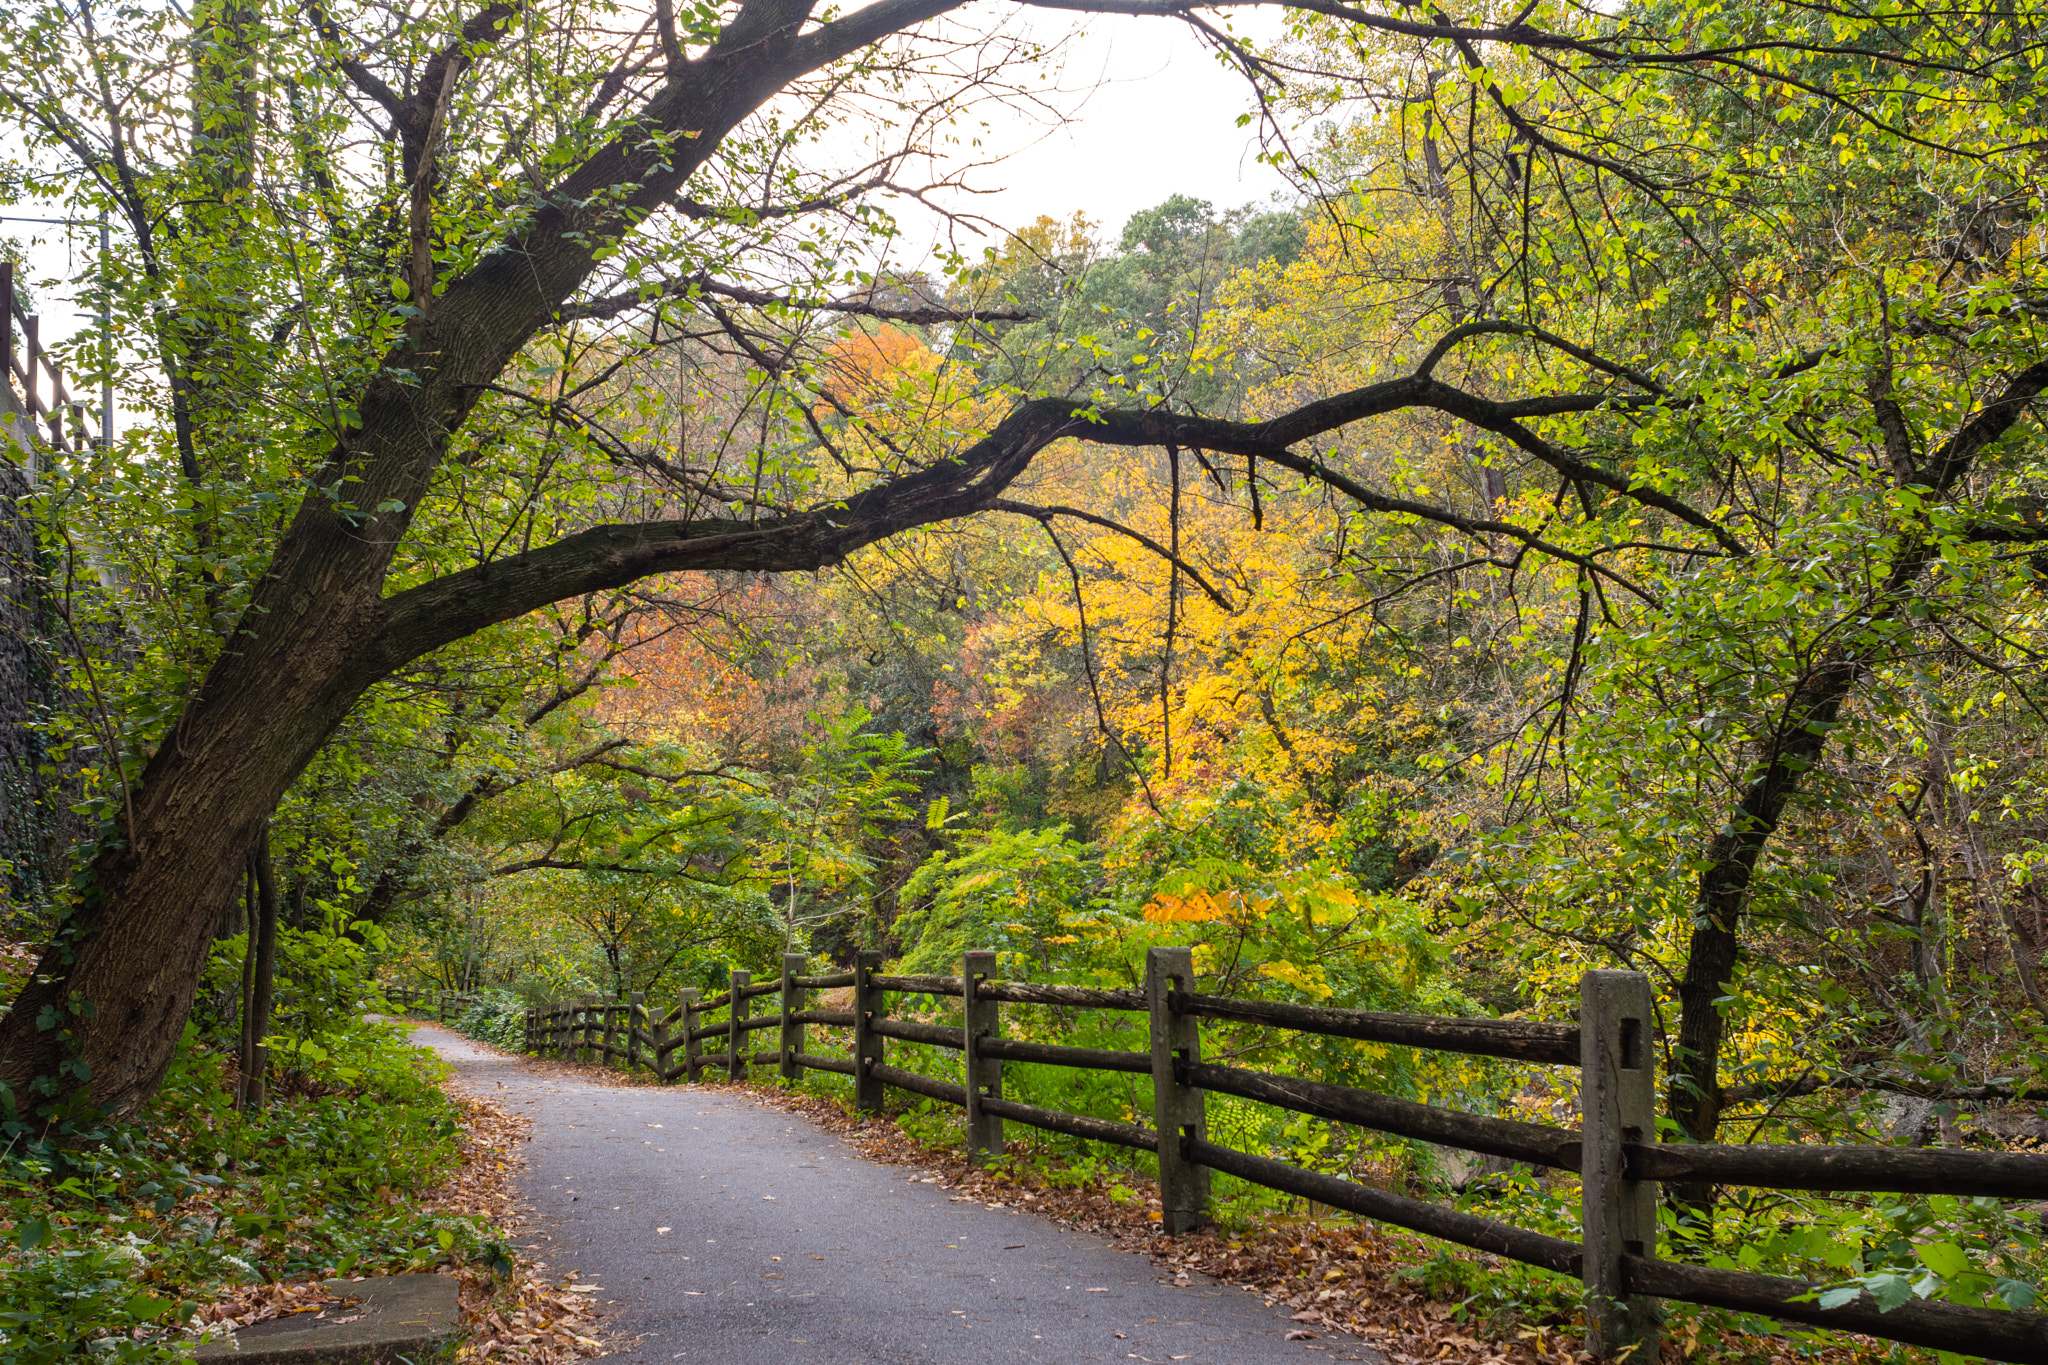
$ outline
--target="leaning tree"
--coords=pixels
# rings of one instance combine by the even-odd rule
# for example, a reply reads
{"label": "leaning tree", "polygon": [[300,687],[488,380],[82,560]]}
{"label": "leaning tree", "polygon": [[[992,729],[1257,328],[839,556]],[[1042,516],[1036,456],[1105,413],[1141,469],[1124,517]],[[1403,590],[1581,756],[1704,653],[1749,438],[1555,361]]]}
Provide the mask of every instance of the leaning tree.
{"label": "leaning tree", "polygon": [[[1725,820],[1701,852],[1674,1108],[1697,1136],[1712,1136],[1719,1014],[1757,861],[1847,698],[1899,641],[1933,568],[2033,534],[2009,498],[2025,459],[1990,460],[2048,377],[2036,338],[2039,13],[2006,5],[1847,11],[1793,4],[1494,5],[1472,12],[1295,0],[1295,43],[1264,55],[1233,40],[1221,12],[1156,0],[1047,0],[1044,7],[1142,15],[1197,29],[1269,100],[1291,90],[1355,94],[1377,116],[1413,116],[1412,185],[1447,226],[1438,249],[1406,261],[1407,368],[1257,419],[1201,412],[1138,377],[1050,367],[1081,387],[1052,393],[991,362],[986,400],[851,439],[809,342],[851,318],[951,326],[961,346],[1000,344],[996,317],[860,271],[890,193],[943,202],[949,171],[927,156],[980,100],[1033,97],[1031,44],[1004,31],[1014,11],[943,0],[879,0],[848,12],[787,0],[618,9],[591,2],[383,5],[350,0],[205,0],[194,6],[9,5],[13,52],[0,97],[25,156],[8,188],[115,220],[121,245],[98,279],[125,349],[90,351],[157,420],[54,479],[43,500],[71,565],[148,549],[124,610],[147,643],[127,671],[163,702],[104,724],[101,831],[56,940],[0,1027],[0,1075],[17,1094],[130,1111],[164,1075],[216,924],[267,813],[356,702],[395,669],[543,605],[679,570],[816,570],[886,536],[992,509],[1056,517],[1010,495],[1036,455],[1057,440],[1193,452],[1249,489],[1278,474],[1311,482],[1388,523],[1438,526],[1502,565],[1547,564],[1577,584],[1573,638],[1683,631],[1728,584],[1827,582],[1828,627],[1779,651],[1802,662],[1749,700],[1770,721],[1731,742]],[[1379,476],[1371,432],[1419,413],[1440,417],[1530,496],[1470,500]],[[1760,470],[1802,460],[1857,500],[1833,568],[1815,570],[1818,534]],[[1846,232],[1886,243],[1910,274],[1857,293],[1810,264]],[[1776,298],[1781,324],[1743,329],[1730,311]],[[1323,210],[1342,219],[1356,206],[1339,185]]]}

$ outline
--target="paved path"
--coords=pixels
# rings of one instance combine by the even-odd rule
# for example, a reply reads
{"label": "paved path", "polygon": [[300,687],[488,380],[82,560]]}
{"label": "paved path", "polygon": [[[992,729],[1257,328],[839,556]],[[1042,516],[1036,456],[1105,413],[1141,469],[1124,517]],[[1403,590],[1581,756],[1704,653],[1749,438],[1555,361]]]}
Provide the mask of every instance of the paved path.
{"label": "paved path", "polygon": [[534,1121],[521,1188],[536,1212],[534,1241],[551,1272],[603,1286],[613,1333],[638,1343],[610,1359],[712,1365],[978,1365],[982,1362],[1185,1361],[1193,1365],[1261,1365],[1384,1360],[1377,1352],[1351,1341],[1284,1342],[1290,1321],[1255,1295],[1213,1282],[1174,1289],[1148,1260],[1032,1215],[958,1201],[911,1169],[874,1163],[802,1117],[727,1094],[690,1089],[606,1086],[492,1054],[445,1029],[423,1024],[418,1035],[455,1065],[463,1082]]}

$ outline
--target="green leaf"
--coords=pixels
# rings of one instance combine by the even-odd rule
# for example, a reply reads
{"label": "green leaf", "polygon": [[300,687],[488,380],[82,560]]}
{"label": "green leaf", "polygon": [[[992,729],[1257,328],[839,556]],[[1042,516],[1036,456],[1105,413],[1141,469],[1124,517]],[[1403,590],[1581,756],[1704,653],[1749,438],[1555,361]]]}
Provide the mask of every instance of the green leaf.
{"label": "green leaf", "polygon": [[1957,1279],[1971,1270],[1968,1256],[1959,1246],[1950,1242],[1922,1243],[1915,1248],[1916,1257],[1926,1266],[1945,1279]]}
{"label": "green leaf", "polygon": [[140,1293],[129,1298],[123,1306],[124,1310],[129,1316],[144,1321],[151,1321],[161,1317],[176,1307],[175,1301],[160,1299],[146,1293]]}
{"label": "green leaf", "polygon": [[1866,1283],[1880,1312],[1888,1312],[1903,1305],[1914,1296],[1912,1281],[1903,1274],[1888,1274],[1871,1277]]}

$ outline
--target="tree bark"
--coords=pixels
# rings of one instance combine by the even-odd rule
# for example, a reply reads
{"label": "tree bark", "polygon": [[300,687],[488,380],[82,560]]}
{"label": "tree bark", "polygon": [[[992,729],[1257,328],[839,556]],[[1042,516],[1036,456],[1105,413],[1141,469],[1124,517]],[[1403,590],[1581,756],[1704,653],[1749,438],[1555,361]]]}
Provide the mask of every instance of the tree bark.
{"label": "tree bark", "polygon": [[[339,433],[222,652],[145,767],[126,827],[92,861],[79,899],[0,1028],[0,1081],[38,1102],[78,1093],[116,1116],[130,1112],[157,1087],[189,1011],[210,936],[261,824],[293,778],[366,688],[397,664],[457,637],[390,629],[403,616],[381,593],[391,558],[457,429],[506,364],[580,285],[606,241],[673,197],[740,121],[797,76],[953,6],[953,0],[888,0],[801,34],[809,6],[784,0],[749,0],[711,48],[672,76],[643,112],[669,138],[616,138],[571,172],[505,249],[447,283],[358,396],[355,425]],[[708,537],[703,556],[675,553],[673,567],[723,567],[717,548],[734,537]],[[751,555],[742,567],[816,568],[816,555]],[[530,610],[526,591],[496,619]],[[472,585],[492,579],[487,567],[470,576]]]}
{"label": "tree bark", "polygon": [[274,998],[276,940],[279,916],[279,899],[269,844],[269,826],[266,820],[247,860],[256,894],[252,920],[250,984],[243,1030],[239,1108],[260,1110],[267,1105],[268,1037]]}

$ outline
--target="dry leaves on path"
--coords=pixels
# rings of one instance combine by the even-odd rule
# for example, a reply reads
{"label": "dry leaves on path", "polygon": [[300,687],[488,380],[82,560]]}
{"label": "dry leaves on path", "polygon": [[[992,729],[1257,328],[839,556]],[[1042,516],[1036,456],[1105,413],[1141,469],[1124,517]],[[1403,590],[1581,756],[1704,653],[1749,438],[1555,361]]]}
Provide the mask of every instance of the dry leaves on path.
{"label": "dry leaves on path", "polygon": [[[588,1299],[547,1281],[544,1265],[528,1259],[515,1247],[513,1273],[500,1276],[478,1262],[439,1269],[458,1279],[463,1330],[457,1361],[500,1361],[520,1365],[560,1365],[604,1354],[608,1345]],[[443,1087],[458,1108],[464,1133],[458,1166],[446,1181],[418,1196],[423,1213],[480,1218],[511,1239],[526,1219],[512,1176],[524,1164],[519,1149],[530,1135],[531,1121],[451,1082]],[[198,1312],[200,1324],[242,1326],[296,1313],[316,1312],[348,1301],[327,1291],[325,1279],[240,1286]],[[576,1069],[577,1079],[590,1079],[586,1071]]]}
{"label": "dry leaves on path", "polygon": [[[590,1301],[548,1281],[545,1264],[531,1260],[514,1246],[514,1272],[500,1277],[481,1265],[466,1265],[453,1271],[460,1282],[464,1338],[457,1354],[458,1361],[501,1361],[524,1365],[553,1365],[598,1356],[608,1348]],[[443,1087],[462,1110],[465,1133],[461,1167],[451,1179],[425,1195],[422,1202],[433,1212],[478,1216],[490,1222],[511,1239],[527,1220],[527,1211],[513,1184],[513,1174],[525,1164],[519,1149],[530,1137],[532,1122],[449,1080]],[[474,1040],[468,1043],[501,1056],[517,1056]],[[577,1080],[591,1078],[585,1068],[572,1069]]]}

